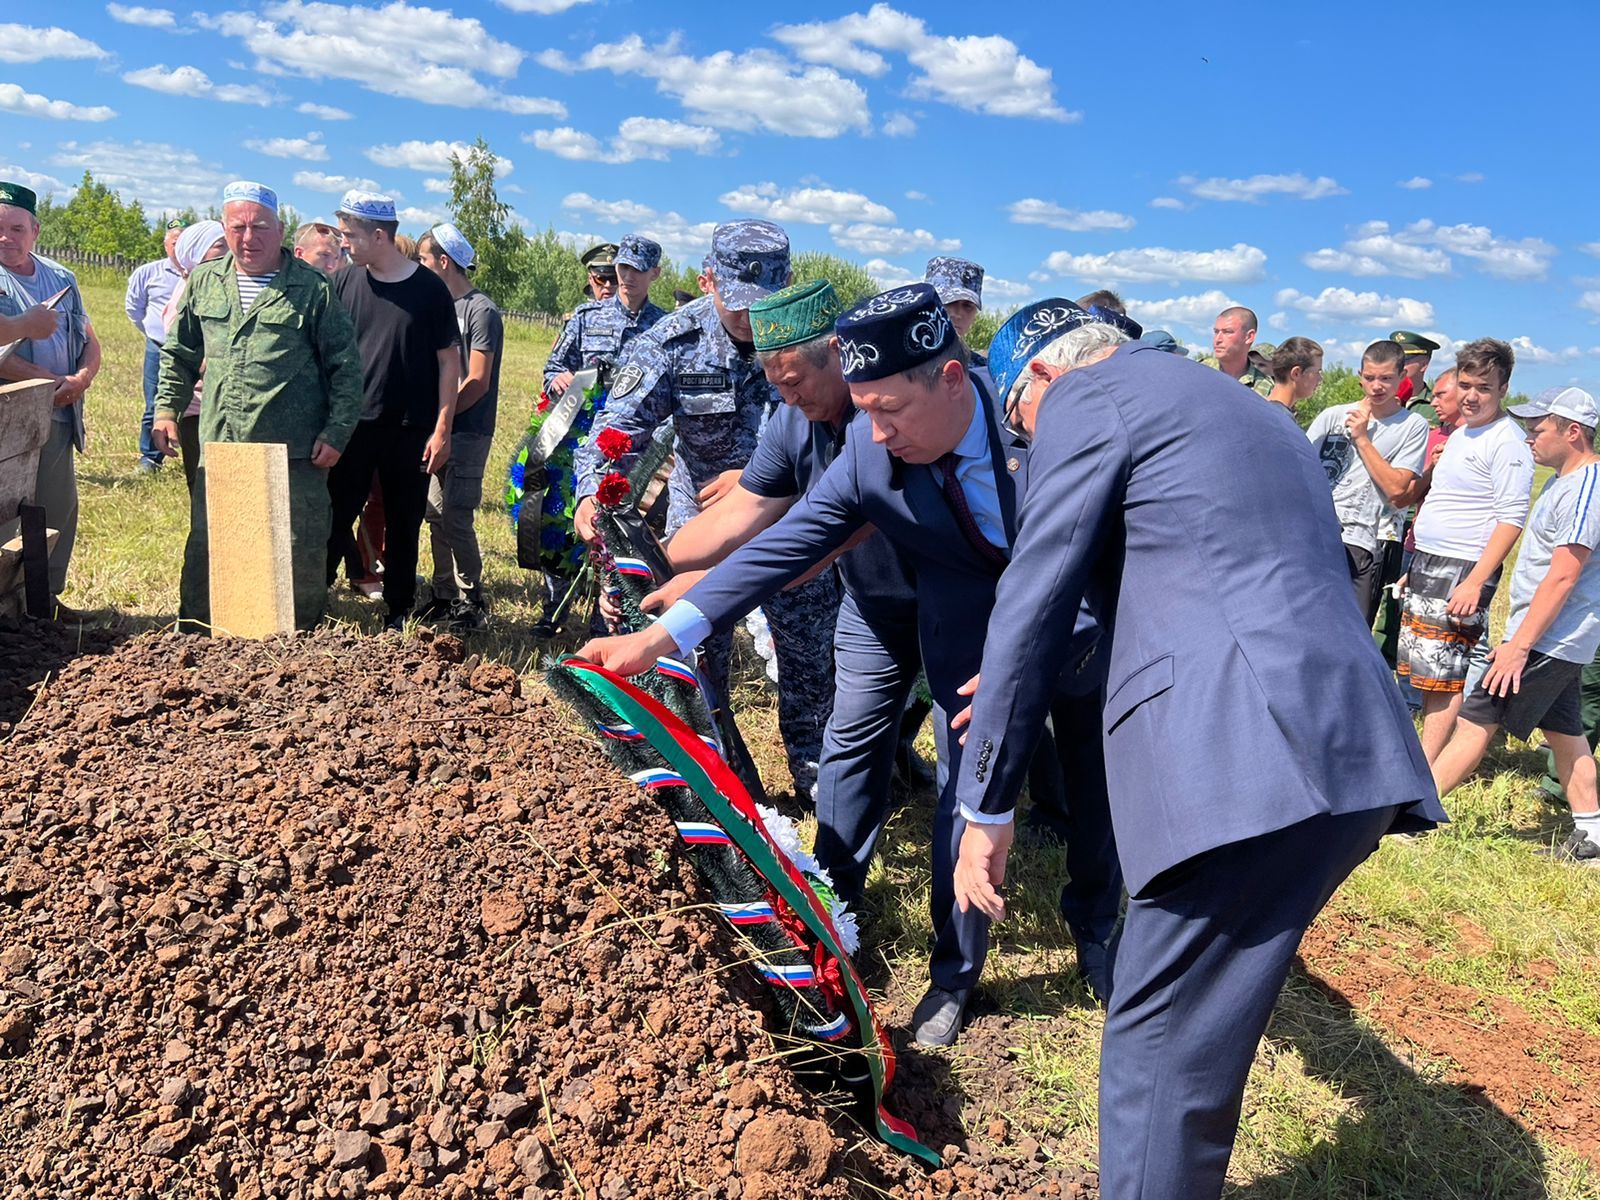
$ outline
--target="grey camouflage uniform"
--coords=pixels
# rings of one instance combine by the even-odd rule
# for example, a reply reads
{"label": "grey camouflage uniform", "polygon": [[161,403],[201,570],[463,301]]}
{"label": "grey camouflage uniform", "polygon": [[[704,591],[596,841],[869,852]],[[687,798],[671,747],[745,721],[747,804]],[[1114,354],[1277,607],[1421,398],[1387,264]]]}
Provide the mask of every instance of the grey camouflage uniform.
{"label": "grey camouflage uniform", "polygon": [[[781,402],[752,351],[744,353],[723,327],[714,300],[707,295],[673,312],[632,342],[613,381],[605,410],[597,416],[589,440],[574,459],[578,498],[594,494],[605,468],[596,446],[598,431],[609,426],[630,435],[635,451],[622,459],[616,469],[626,471],[665,419],[673,420],[676,461],[669,481],[668,536],[699,512],[698,492],[724,471],[746,466],[768,417]],[[810,795],[833,697],[832,635],[841,596],[834,571],[781,594],[764,606],[778,661],[779,722],[796,787],[802,795]],[[709,638],[702,648],[705,673],[717,696],[727,698],[731,636]]]}
{"label": "grey camouflage uniform", "polygon": [[553,378],[565,371],[576,372],[602,361],[619,364],[634,339],[650,329],[668,314],[648,299],[637,315],[629,312],[617,296],[606,300],[586,302],[575,309],[552,349],[543,370],[543,381],[547,391]]}

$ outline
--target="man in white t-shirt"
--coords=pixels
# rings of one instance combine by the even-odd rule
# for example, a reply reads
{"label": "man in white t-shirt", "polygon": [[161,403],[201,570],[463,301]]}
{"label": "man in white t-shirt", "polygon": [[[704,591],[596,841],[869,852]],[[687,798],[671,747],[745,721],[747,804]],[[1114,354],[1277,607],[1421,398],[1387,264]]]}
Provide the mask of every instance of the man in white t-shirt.
{"label": "man in white t-shirt", "polygon": [[1492,653],[1490,667],[1481,684],[1462,705],[1455,733],[1431,766],[1441,799],[1475,770],[1500,726],[1525,740],[1536,727],[1544,733],[1574,817],[1574,831],[1554,855],[1577,865],[1600,866],[1600,812],[1595,761],[1583,730],[1580,709],[1580,677],[1600,646],[1600,564],[1593,552],[1600,544],[1600,457],[1593,448],[1600,412],[1593,397],[1579,388],[1552,388],[1510,412],[1525,423],[1533,459],[1555,470],[1532,509],[1510,586],[1511,608],[1503,641]]}
{"label": "man in white t-shirt", "polygon": [[1379,531],[1388,512],[1412,502],[1414,489],[1423,471],[1428,435],[1427,420],[1404,409],[1396,395],[1402,372],[1403,349],[1387,339],[1370,344],[1363,355],[1360,378],[1364,399],[1356,404],[1333,406],[1318,414],[1307,431],[1328,478],[1357,601],[1370,625],[1375,616],[1380,595]]}
{"label": "man in white t-shirt", "polygon": [[1415,554],[1409,567],[1396,670],[1422,694],[1422,749],[1430,762],[1437,758],[1455,727],[1473,648],[1487,631],[1490,604],[1499,580],[1501,567],[1522,531],[1533,483],[1533,459],[1521,428],[1502,408],[1514,362],[1512,347],[1502,341],[1487,337],[1468,344],[1457,355],[1456,384],[1461,424],[1445,443],[1432,472],[1431,488],[1415,522]]}

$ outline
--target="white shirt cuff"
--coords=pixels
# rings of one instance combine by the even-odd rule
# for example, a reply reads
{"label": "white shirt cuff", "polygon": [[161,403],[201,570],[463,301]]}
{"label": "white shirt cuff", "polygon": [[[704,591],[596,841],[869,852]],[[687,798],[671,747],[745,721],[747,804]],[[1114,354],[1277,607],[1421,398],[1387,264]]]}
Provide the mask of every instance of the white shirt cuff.
{"label": "white shirt cuff", "polygon": [[959,809],[962,816],[968,822],[987,825],[998,825],[1013,822],[1015,814],[1014,810],[999,814],[985,813],[971,809],[967,804],[959,804]]}
{"label": "white shirt cuff", "polygon": [[698,607],[684,600],[678,600],[660,618],[658,623],[673,639],[680,654],[685,655],[692,653],[712,632],[712,626]]}

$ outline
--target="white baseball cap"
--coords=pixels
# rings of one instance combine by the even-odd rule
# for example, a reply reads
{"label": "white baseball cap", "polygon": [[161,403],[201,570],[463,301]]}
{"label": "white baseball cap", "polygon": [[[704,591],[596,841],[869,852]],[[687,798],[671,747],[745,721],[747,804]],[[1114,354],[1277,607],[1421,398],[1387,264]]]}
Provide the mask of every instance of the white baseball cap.
{"label": "white baseball cap", "polygon": [[1547,388],[1525,404],[1512,407],[1508,410],[1515,418],[1536,419],[1548,415],[1554,415],[1593,428],[1600,424],[1600,410],[1595,399],[1589,392],[1574,386]]}

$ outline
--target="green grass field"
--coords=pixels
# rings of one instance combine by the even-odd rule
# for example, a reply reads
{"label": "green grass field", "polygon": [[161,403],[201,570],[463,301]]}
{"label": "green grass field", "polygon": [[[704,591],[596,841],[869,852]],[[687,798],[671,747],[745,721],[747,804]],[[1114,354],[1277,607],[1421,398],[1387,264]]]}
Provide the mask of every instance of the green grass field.
{"label": "green grass field", "polygon": [[[1586,1097],[1600,1085],[1598,1061],[1575,1049],[1600,1032],[1600,873],[1561,867],[1537,854],[1566,831],[1564,812],[1543,799],[1537,785],[1543,758],[1518,742],[1497,749],[1482,775],[1449,799],[1454,825],[1420,840],[1391,840],[1337,895],[1308,943],[1311,973],[1292,977],[1252,1073],[1232,1174],[1235,1195],[1263,1200],[1600,1196],[1600,1175],[1581,1151],[1600,1156],[1600,1114]],[[1053,907],[1064,870],[1060,851],[1023,849],[1015,863],[1013,914],[999,930],[985,985],[996,1007],[966,1044],[1003,1048],[1003,1063],[959,1046],[949,1057],[971,1141],[983,1142],[996,1115],[1011,1122],[1006,1147],[1033,1136],[1051,1156],[1090,1163],[1096,1146],[1094,1093],[1101,1017],[1071,973],[1071,944]],[[176,463],[153,479],[136,475],[142,339],[121,314],[122,278],[92,270],[84,275],[86,301],[106,348],[106,364],[88,398],[89,450],[80,463],[82,523],[66,601],[115,611],[133,628],[165,626],[174,619],[188,499]],[[499,493],[509,455],[524,429],[550,332],[512,324],[503,367],[500,419],[480,521],[495,623],[473,645],[529,675],[552,649],[525,635],[535,611]],[[862,967],[903,1019],[925,984],[928,796],[917,795],[895,818],[873,877]],[[772,699],[754,670],[734,695],[747,738],[769,780],[784,779]],[[381,608],[340,588],[332,618],[376,631]]]}

